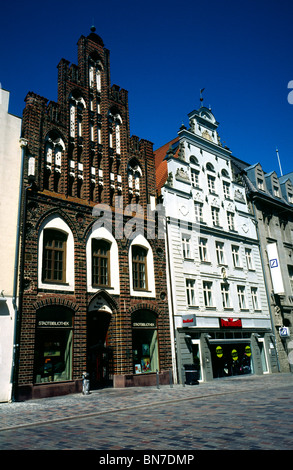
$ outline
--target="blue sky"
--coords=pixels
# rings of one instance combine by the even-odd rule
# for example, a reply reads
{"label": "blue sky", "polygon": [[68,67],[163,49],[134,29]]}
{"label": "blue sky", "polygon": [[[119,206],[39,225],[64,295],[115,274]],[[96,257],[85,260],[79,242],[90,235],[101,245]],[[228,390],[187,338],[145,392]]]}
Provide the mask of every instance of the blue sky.
{"label": "blue sky", "polygon": [[53,101],[57,99],[57,66],[61,57],[77,64],[77,42],[80,36],[89,34],[92,22],[110,52],[112,82],[129,91],[130,124],[131,133],[153,142],[156,149],[176,136],[182,122],[188,127],[187,114],[200,106],[200,89],[204,88],[204,105],[210,107],[219,123],[219,135],[235,156],[252,164],[260,161],[266,173],[274,170],[280,175],[276,151],[278,146],[283,175],[293,171],[293,105],[288,102],[288,84],[293,78],[293,0],[230,0],[190,1],[156,0],[141,1],[61,0],[42,3],[30,0],[24,2],[12,0],[1,4],[0,51],[0,81],[2,88],[11,91],[9,112],[21,116],[27,91],[33,91]]}

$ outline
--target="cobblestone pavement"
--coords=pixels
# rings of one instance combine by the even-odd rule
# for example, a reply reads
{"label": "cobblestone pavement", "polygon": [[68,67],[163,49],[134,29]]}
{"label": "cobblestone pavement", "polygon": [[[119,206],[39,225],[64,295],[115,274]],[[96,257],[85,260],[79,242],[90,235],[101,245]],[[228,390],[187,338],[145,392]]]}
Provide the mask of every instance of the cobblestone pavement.
{"label": "cobblestone pavement", "polygon": [[199,450],[293,450],[293,374],[273,374],[260,376],[246,376],[213,380],[213,382],[190,386],[181,385],[153,387],[96,390],[87,395],[78,394],[16,403],[0,403],[0,450],[75,450],[128,451],[132,450],[153,451],[188,451],[195,452]]}

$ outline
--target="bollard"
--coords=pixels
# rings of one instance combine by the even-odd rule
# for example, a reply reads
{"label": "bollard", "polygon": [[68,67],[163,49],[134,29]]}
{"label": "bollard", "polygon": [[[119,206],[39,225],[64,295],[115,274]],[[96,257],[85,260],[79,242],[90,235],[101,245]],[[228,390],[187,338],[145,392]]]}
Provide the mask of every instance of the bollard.
{"label": "bollard", "polygon": [[82,375],[83,380],[82,387],[82,391],[83,395],[87,395],[89,394],[90,386],[89,373],[85,372]]}
{"label": "bollard", "polygon": [[159,389],[160,388],[159,385],[159,373],[157,369],[156,371],[156,376],[157,388]]}

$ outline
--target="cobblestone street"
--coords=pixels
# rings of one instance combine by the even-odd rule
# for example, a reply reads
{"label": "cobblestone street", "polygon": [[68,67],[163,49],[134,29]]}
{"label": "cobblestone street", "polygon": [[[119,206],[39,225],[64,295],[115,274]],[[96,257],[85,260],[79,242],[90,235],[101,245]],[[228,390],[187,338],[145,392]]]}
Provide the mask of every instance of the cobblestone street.
{"label": "cobblestone street", "polygon": [[115,389],[105,389],[93,391],[88,395],[81,394],[16,403],[0,403],[0,450],[88,450],[113,451],[167,451],[171,452],[188,451],[194,453],[200,450],[291,450],[293,446],[293,374],[274,374],[261,376],[246,376],[215,380],[210,383],[184,387],[180,385],[155,387]]}

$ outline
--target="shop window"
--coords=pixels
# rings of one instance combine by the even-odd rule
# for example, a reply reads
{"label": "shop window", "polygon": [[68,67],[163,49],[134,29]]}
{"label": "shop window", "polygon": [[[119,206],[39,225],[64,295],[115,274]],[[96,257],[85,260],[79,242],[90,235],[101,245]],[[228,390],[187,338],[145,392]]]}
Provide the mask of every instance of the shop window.
{"label": "shop window", "polygon": [[147,262],[146,264],[147,256],[147,250],[140,246],[132,246],[132,263],[133,285],[133,289],[138,290],[147,290],[147,274],[146,276],[147,268]]}
{"label": "shop window", "polygon": [[242,343],[235,341],[235,343],[228,344],[220,343],[210,345],[213,371],[213,377],[216,378],[229,376],[249,374],[253,373],[252,354],[250,343]]}
{"label": "shop window", "polygon": [[43,253],[43,282],[66,283],[66,248],[67,234],[57,230],[51,229],[44,230]]}
{"label": "shop window", "polygon": [[72,379],[72,336],[73,320],[72,313],[68,308],[54,307],[46,307],[37,313],[36,335],[35,356],[35,383],[42,383],[63,381]]}
{"label": "shop window", "polygon": [[157,326],[157,318],[154,313],[146,310],[140,310],[132,314],[132,338],[133,360],[133,370],[135,374],[154,372],[159,369],[158,349]]}
{"label": "shop window", "polygon": [[99,240],[93,239],[92,242],[92,284],[94,287],[99,286],[110,286],[110,268],[109,270],[110,262],[110,252],[111,244],[104,240]]}

